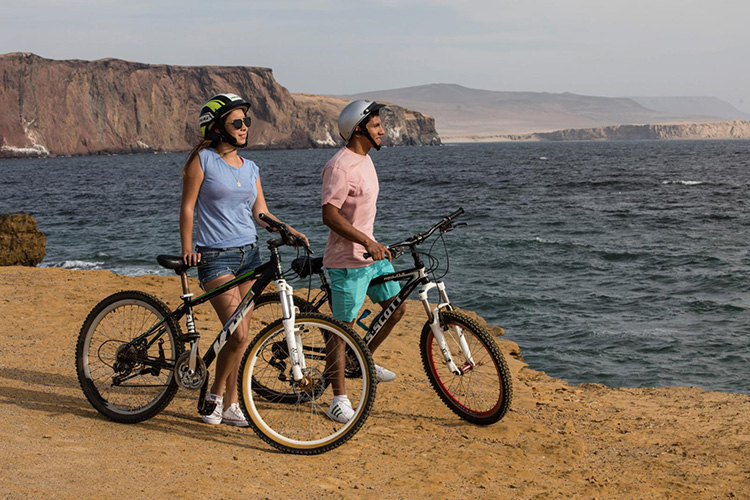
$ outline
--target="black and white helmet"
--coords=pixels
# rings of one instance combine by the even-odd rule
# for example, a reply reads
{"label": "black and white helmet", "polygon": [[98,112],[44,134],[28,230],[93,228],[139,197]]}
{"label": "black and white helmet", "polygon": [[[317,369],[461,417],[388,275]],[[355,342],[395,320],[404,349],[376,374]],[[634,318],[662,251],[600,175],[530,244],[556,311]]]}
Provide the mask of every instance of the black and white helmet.
{"label": "black and white helmet", "polygon": [[[236,139],[226,132],[224,125],[221,119],[234,109],[241,108],[247,113],[251,107],[249,103],[237,95],[232,93],[223,93],[212,97],[201,107],[199,118],[199,125],[202,136],[207,139],[219,140],[223,140],[231,144],[236,145]],[[214,125],[219,129],[219,134],[213,131]],[[246,145],[240,145],[241,148]]]}
{"label": "black and white helmet", "polygon": [[366,121],[368,117],[386,106],[387,105],[363,99],[350,102],[341,112],[338,119],[338,123],[339,133],[345,141],[349,141],[359,125]]}

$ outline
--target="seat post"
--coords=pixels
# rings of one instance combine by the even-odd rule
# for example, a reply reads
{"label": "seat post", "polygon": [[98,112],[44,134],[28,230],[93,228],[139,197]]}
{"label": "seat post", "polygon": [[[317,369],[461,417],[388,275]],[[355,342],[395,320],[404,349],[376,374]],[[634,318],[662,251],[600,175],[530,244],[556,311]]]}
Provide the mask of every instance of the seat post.
{"label": "seat post", "polygon": [[182,272],[180,275],[183,294],[183,297],[187,297],[192,296],[189,289],[189,284],[188,277],[186,272]]}

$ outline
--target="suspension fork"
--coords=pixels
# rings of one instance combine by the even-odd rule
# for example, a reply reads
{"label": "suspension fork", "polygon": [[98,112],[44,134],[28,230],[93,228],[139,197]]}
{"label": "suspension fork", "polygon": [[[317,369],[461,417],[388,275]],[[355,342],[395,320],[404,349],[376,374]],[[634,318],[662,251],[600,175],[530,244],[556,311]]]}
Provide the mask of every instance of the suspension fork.
{"label": "suspension fork", "polygon": [[291,372],[294,380],[299,383],[303,378],[303,371],[306,367],[306,363],[302,354],[302,342],[301,331],[295,328],[296,310],[293,300],[293,288],[283,279],[274,280],[279,293],[283,316],[282,321],[285,333],[285,337],[289,354],[289,359],[291,363]]}
{"label": "suspension fork", "polygon": [[[453,308],[447,295],[444,282],[443,281],[426,283],[419,292],[419,299],[422,303],[428,316],[428,322],[442,354],[445,362],[451,372],[457,375],[462,375],[468,369],[473,368],[476,364],[473,358],[462,329],[456,324],[452,328],[458,340],[459,346],[469,366],[460,368],[455,364],[441,327],[440,322],[440,311],[443,309],[452,310]],[[434,308],[431,309],[428,298],[428,292],[434,288],[438,289],[440,301]]]}

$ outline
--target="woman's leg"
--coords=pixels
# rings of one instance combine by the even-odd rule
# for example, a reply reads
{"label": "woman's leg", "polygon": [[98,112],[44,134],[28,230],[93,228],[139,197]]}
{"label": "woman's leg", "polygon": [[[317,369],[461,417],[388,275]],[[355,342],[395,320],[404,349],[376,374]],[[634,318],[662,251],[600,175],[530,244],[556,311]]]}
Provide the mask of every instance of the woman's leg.
{"label": "woman's leg", "polygon": [[[248,341],[249,334],[248,329],[250,314],[247,315],[244,321],[240,323],[220,352],[217,359],[215,379],[210,389],[211,393],[224,396],[224,408],[238,401],[237,380],[240,362]],[[255,281],[249,281],[235,288],[229,290],[210,300],[222,324],[226,323],[234,312],[244,296]],[[205,290],[210,291],[233,279],[235,277],[231,274],[221,276],[205,284]]]}

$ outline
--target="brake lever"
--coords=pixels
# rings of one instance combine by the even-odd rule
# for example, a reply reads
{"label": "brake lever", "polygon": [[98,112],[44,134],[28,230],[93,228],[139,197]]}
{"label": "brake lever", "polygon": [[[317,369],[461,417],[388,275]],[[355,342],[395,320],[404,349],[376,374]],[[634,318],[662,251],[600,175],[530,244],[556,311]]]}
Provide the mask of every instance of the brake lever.
{"label": "brake lever", "polygon": [[441,227],[440,231],[442,232],[440,233],[446,233],[451,231],[461,226],[465,226],[468,224],[463,222],[461,223],[454,223],[456,224],[450,223]]}

